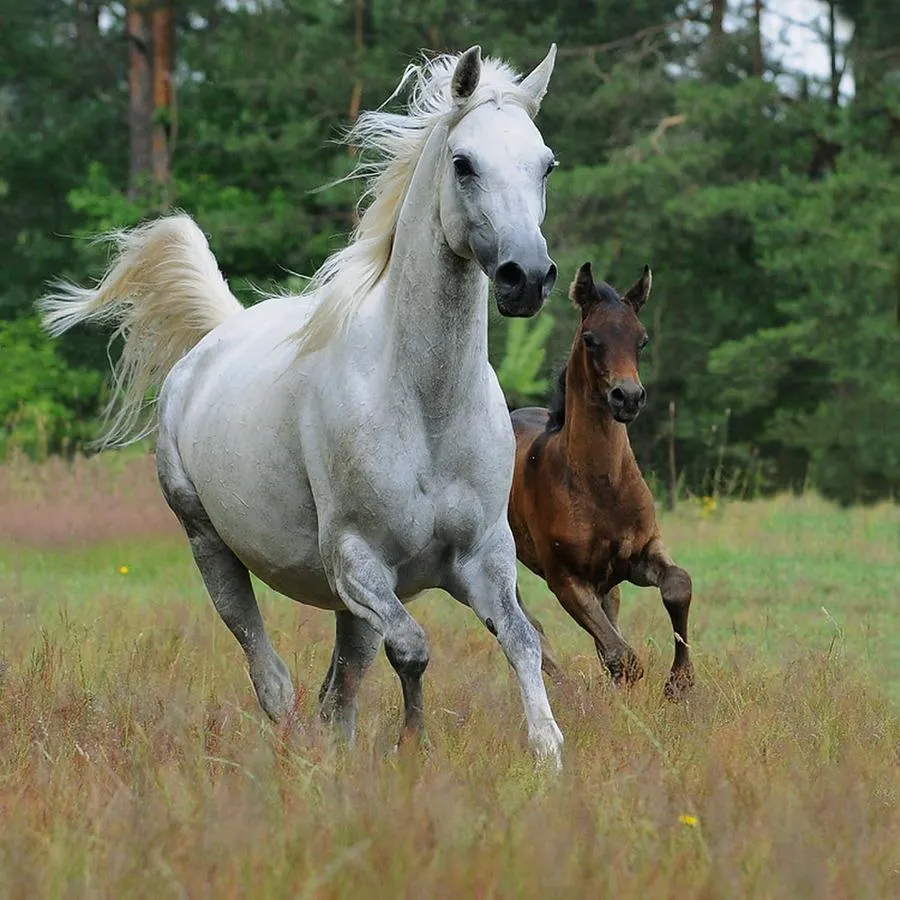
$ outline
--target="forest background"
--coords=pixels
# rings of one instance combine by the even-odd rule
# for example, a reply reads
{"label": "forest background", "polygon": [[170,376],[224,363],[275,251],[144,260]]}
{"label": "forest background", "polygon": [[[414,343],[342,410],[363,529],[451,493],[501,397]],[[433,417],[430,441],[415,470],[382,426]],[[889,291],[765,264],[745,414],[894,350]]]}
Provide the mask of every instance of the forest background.
{"label": "forest background", "polygon": [[[648,262],[654,270],[654,292],[644,314],[652,339],[641,364],[649,405],[630,431],[641,465],[670,500],[683,491],[745,495],[810,486],[845,504],[897,497],[900,481],[900,7],[892,0],[701,2],[670,0],[513,0],[491,5],[478,0],[134,0],[0,0],[0,457],[77,453],[96,433],[96,417],[108,394],[106,336],[86,329],[51,343],[40,331],[32,305],[54,275],[85,281],[101,273],[107,252],[87,238],[178,207],[192,213],[205,231],[232,289],[248,304],[272,287],[298,287],[353,228],[355,186],[317,190],[353,166],[352,150],[335,140],[361,110],[379,105],[391,94],[405,65],[422,51],[461,51],[475,42],[527,72],[556,40],[560,58],[538,124],[561,164],[550,180],[546,231],[561,283],[544,312],[534,320],[505,320],[492,313],[490,350],[511,406],[546,402],[577,323],[564,289],[579,263],[591,259],[596,272],[624,289]],[[802,61],[811,54],[825,61],[819,72]]]}

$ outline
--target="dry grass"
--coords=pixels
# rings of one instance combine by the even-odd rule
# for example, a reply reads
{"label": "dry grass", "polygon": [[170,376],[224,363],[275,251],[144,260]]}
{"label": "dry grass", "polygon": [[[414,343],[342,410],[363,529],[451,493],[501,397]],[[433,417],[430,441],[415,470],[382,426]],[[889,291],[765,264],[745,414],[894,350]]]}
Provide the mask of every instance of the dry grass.
{"label": "dry grass", "polygon": [[70,461],[55,457],[38,467],[22,457],[0,466],[0,545],[11,543],[39,546],[84,545],[123,537],[147,537],[163,533],[176,534],[179,527],[176,519],[163,502],[155,478],[155,460],[148,452],[131,451],[123,454],[86,459],[80,456]]}
{"label": "dry grass", "polygon": [[[693,569],[697,591],[694,638],[700,680],[692,700],[676,707],[660,700],[671,641],[659,602],[625,603],[625,627],[648,666],[645,682],[622,696],[609,689],[587,642],[531,579],[524,582],[572,678],[550,696],[566,738],[566,770],[556,779],[536,774],[525,752],[520,699],[497,647],[469,613],[439,594],[412,607],[433,642],[426,695],[431,744],[428,754],[389,755],[400,720],[399,687],[382,657],[363,687],[360,743],[352,754],[341,753],[315,725],[314,696],[331,651],[329,617],[261,590],[265,617],[301,688],[303,729],[284,735],[259,713],[236,644],[209,606],[182,539],[173,534],[142,457],[118,474],[127,491],[104,484],[100,469],[76,468],[40,499],[41,474],[30,473],[31,491],[48,512],[11,523],[9,473],[0,476],[4,549],[0,561],[0,897],[597,897],[886,897],[900,894],[900,721],[882,683],[898,675],[859,638],[866,603],[895,630],[877,637],[893,648],[900,632],[888,604],[898,586],[897,511],[890,507],[842,514],[811,497],[729,507],[706,519],[692,508],[666,520],[668,540]],[[806,606],[825,597],[832,620],[807,618]]]}

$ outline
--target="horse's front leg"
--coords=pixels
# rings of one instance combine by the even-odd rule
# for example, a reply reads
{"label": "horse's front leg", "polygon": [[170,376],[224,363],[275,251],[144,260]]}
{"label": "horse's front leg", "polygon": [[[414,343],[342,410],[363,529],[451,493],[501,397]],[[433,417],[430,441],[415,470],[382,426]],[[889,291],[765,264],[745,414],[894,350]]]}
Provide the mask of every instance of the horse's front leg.
{"label": "horse's front leg", "polygon": [[[404,701],[404,722],[399,741],[423,737],[424,730],[423,676],[429,660],[428,644],[424,631],[407,611],[395,593],[394,576],[369,545],[357,534],[345,534],[335,540],[332,551],[323,554],[331,563],[334,588],[349,612],[363,622],[355,626],[351,620],[338,618],[338,631],[335,651],[337,655],[322,700],[325,717],[331,717],[329,692],[335,690],[339,709],[346,706],[350,731],[355,723],[355,694],[359,679],[371,663],[382,637],[388,659],[400,679]],[[342,647],[356,645],[345,686],[339,683],[343,676],[341,666]]]}
{"label": "horse's front leg", "polygon": [[549,640],[540,621],[531,613],[522,600],[521,593],[517,585],[516,590],[517,602],[528,620],[539,634],[542,652],[542,669],[552,681],[558,684],[563,682],[565,678],[563,671],[556,659]]}
{"label": "horse's front leg", "polygon": [[606,667],[616,685],[633,683],[643,677],[643,669],[635,652],[623,638],[616,625],[607,614],[606,607],[617,617],[618,611],[618,593],[613,596],[612,591],[603,598],[599,597],[592,585],[563,570],[548,573],[548,584],[564,608],[575,621],[593,637],[599,657]]}
{"label": "horse's front leg", "polygon": [[561,752],[563,736],[554,719],[541,673],[541,642],[537,631],[529,622],[516,599],[516,559],[514,541],[505,519],[493,536],[483,544],[479,552],[457,566],[452,575],[448,590],[456,599],[473,609],[480,620],[499,642],[518,679],[523,699],[531,749],[538,759],[549,763],[557,769],[561,768]]}
{"label": "horse's front leg", "polygon": [[655,538],[650,542],[637,563],[633,564],[630,581],[641,586],[656,586],[660,591],[664,605],[670,617],[675,639],[675,651],[673,664],[665,689],[666,696],[672,699],[678,699],[693,686],[694,676],[688,641],[688,617],[692,594],[692,581],[688,572],[675,564],[661,539]]}

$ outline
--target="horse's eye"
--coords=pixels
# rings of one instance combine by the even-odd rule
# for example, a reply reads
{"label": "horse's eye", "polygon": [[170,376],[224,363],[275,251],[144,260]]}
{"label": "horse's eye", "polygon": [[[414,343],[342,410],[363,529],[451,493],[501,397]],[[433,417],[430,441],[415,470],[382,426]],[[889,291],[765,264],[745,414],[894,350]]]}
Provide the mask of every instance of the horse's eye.
{"label": "horse's eye", "polygon": [[470,160],[464,156],[458,156],[453,158],[453,162],[455,172],[458,178],[462,178],[469,177],[474,175],[474,169]]}
{"label": "horse's eye", "polygon": [[591,331],[585,331],[582,336],[583,343],[588,350],[593,351],[597,349],[600,345],[598,338]]}
{"label": "horse's eye", "polygon": [[554,158],[548,165],[547,169],[546,169],[544,177],[547,178],[559,164],[558,160]]}
{"label": "horse's eye", "polygon": [[638,348],[639,353],[648,345],[650,341],[649,336],[645,335],[639,343]]}

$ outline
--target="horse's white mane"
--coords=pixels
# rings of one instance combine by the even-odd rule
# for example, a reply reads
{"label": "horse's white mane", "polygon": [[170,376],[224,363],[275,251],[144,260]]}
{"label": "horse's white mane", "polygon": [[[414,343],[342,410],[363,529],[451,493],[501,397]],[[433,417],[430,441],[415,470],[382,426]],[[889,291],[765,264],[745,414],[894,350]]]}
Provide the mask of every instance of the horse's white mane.
{"label": "horse's white mane", "polygon": [[475,92],[460,105],[451,97],[451,80],[461,54],[447,54],[408,66],[389,102],[411,84],[406,114],[395,114],[381,109],[363,112],[343,140],[358,148],[359,162],[344,180],[365,179],[367,185],[358,204],[362,214],[347,246],[328,257],[306,286],[304,295],[318,294],[316,306],[309,319],[294,335],[302,354],[318,350],[343,331],[388,266],[400,212],[414,172],[427,141],[436,126],[443,121],[452,126],[472,110],[487,101],[513,102],[535,116],[538,104],[532,95],[518,86],[519,74],[502,61],[488,57],[483,59],[481,76]]}

